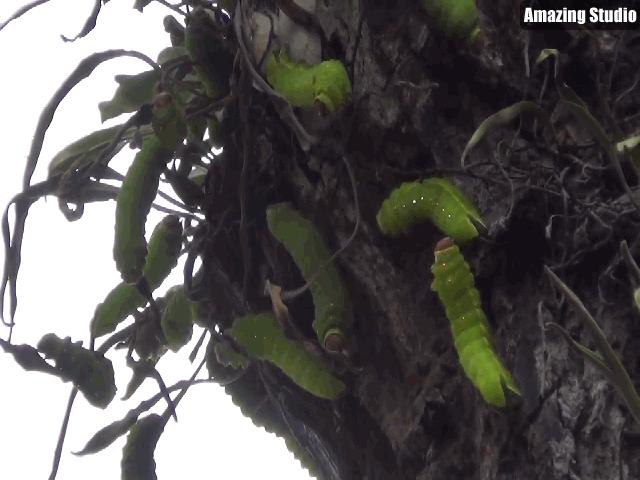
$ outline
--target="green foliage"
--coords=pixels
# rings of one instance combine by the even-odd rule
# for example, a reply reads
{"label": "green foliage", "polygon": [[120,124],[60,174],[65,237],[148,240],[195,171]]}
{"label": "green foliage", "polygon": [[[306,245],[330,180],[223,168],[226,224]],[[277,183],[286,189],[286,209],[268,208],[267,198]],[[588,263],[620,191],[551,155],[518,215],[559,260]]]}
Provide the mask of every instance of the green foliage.
{"label": "green foliage", "polygon": [[376,217],[380,230],[386,235],[397,236],[408,231],[417,224],[429,220],[445,234],[451,237],[457,242],[466,242],[478,237],[478,231],[474,223],[484,226],[481,215],[471,201],[447,178],[433,178],[412,182],[405,182],[395,189],[383,203]]}
{"label": "green foliage", "polygon": [[114,397],[116,392],[113,368],[111,362],[101,354],[82,347],[80,343],[71,343],[71,338],[62,339],[51,333],[43,336],[37,346],[38,350],[48,358],[52,358],[55,362],[55,367],[60,378],[66,381],[72,381],[90,403],[98,408],[106,408]]}
{"label": "green foliage", "polygon": [[[178,218],[174,216],[167,216],[157,225],[152,233],[149,245],[149,250],[144,267],[143,274],[152,291],[158,287],[176,265],[182,244],[182,227]],[[135,285],[123,282],[114,288],[107,296],[103,302],[97,307],[91,322],[91,332],[94,337],[98,337],[114,331],[118,324],[133,313],[135,309],[142,306],[146,303],[146,299],[140,294]]]}
{"label": "green foliage", "polygon": [[281,51],[270,56],[267,62],[267,78],[272,87],[289,101],[293,106],[309,108],[319,103],[330,113],[345,105],[351,93],[351,82],[344,66],[339,60],[326,60],[314,66],[308,66],[291,61],[285,51]]}
{"label": "green foliage", "polygon": [[560,332],[573,350],[599,370],[616,389],[633,416],[636,424],[640,426],[640,397],[628,373],[615,353],[598,324],[575,293],[553,272],[545,265],[545,270],[551,281],[565,296],[583,321],[600,353],[594,351],[574,340],[566,330],[556,323],[548,324]]}
{"label": "green foliage", "polygon": [[458,247],[447,237],[437,245],[435,251],[435,262],[431,269],[434,276],[434,280],[431,287],[437,293],[449,319],[456,349],[462,366],[468,378],[480,392],[486,402],[497,407],[505,407],[506,400],[503,388],[505,387],[516,395],[521,395],[511,375],[501,362],[494,348],[490,327],[485,314],[481,307],[480,295],[475,286],[473,275]]}
{"label": "green foliage", "polygon": [[[75,163],[79,160],[82,160],[82,164],[90,164],[97,160],[103,151],[113,140],[123,124],[120,124],[115,126],[93,132],[73,142],[65,147],[54,156],[49,165],[49,177],[54,177],[63,174]],[[147,128],[140,129],[134,128],[126,130],[120,141],[118,146],[132,140],[135,134],[141,134],[144,138],[150,134],[151,130]]]}
{"label": "green foliage", "polygon": [[244,316],[235,319],[232,328],[224,332],[230,337],[253,358],[269,361],[275,365],[287,375],[297,385],[318,397],[333,400],[344,392],[345,386],[340,380],[333,376],[320,360],[305,350],[301,343],[288,339],[272,314],[268,313]]}
{"label": "green foliage", "polygon": [[[292,257],[306,281],[310,283],[310,287],[315,309],[315,317],[313,323],[313,327],[319,341],[325,348],[329,347],[328,342],[330,336],[344,337],[353,320],[351,309],[344,284],[335,264],[330,261],[331,255],[319,231],[315,226],[287,204],[281,203],[269,207],[266,212],[268,227],[272,235],[281,242]],[[332,345],[336,339],[332,338]],[[338,342],[338,348],[342,342]]]}
{"label": "green foliage", "polygon": [[111,100],[98,103],[102,122],[118,116],[123,113],[133,112],[139,109],[142,104],[150,102],[153,96],[157,82],[160,80],[160,72],[155,70],[151,70],[133,75],[115,75],[115,81],[119,84],[114,96]]}

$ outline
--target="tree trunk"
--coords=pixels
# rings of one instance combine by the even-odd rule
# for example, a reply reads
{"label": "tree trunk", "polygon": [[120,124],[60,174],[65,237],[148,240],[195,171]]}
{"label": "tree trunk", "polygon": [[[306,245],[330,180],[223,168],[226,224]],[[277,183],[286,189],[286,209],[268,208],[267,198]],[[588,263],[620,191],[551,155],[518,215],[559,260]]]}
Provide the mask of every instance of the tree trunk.
{"label": "tree trunk", "polygon": [[[638,254],[638,216],[621,187],[605,153],[581,123],[561,106],[549,64],[533,65],[541,48],[558,48],[564,55],[560,71],[610,133],[623,138],[639,131],[639,90],[625,92],[637,78],[638,32],[525,32],[519,26],[519,9],[507,0],[480,1],[482,38],[471,46],[445,38],[416,2],[318,0],[314,16],[323,33],[308,29],[321,38],[322,58],[338,58],[346,63],[354,88],[349,106],[327,117],[297,111],[305,127],[320,140],[306,153],[267,95],[252,88],[248,70],[240,78],[250,93],[221,122],[225,149],[208,178],[208,219],[212,227],[202,248],[206,297],[216,318],[227,327],[237,314],[271,309],[263,291],[265,279],[290,290],[304,283],[292,260],[266,230],[266,205],[287,201],[318,226],[333,251],[347,243],[358,216],[345,159],[355,174],[361,224],[356,237],[336,260],[348,290],[355,318],[352,359],[336,367],[349,386],[348,395],[332,403],[304,393],[270,365],[258,364],[226,390],[255,422],[295,441],[320,479],[569,479],[640,478],[640,458],[632,418],[613,388],[598,371],[570,352],[564,339],[544,326],[552,320],[566,327],[576,339],[590,345],[589,333],[544,274],[543,265],[548,265],[579,295],[596,318],[633,379],[639,379],[640,331],[630,296],[631,283],[618,253],[620,241],[626,238],[634,254]],[[381,235],[375,217],[383,199],[399,184],[433,175],[448,176],[475,201],[488,226],[482,237],[462,250],[474,273],[493,330],[497,350],[523,392],[520,401],[502,411],[486,404],[461,370],[445,314],[430,286],[434,245],[443,235],[428,223],[395,240]],[[494,129],[471,153],[463,170],[460,165],[461,152],[477,126],[490,114],[524,99],[536,101],[552,116],[553,132],[527,118]],[[297,326],[312,339],[313,302],[308,292],[287,305]],[[256,10],[271,15],[288,2],[255,2],[244,2],[246,42],[260,38],[249,24]],[[628,182],[635,186],[633,171],[624,165]]]}

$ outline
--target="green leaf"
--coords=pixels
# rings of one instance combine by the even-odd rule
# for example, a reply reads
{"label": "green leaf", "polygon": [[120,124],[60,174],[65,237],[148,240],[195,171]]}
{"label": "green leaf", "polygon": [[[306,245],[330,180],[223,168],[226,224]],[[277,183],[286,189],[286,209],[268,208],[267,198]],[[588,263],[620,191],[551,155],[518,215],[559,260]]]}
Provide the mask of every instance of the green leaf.
{"label": "green leaf", "polygon": [[602,356],[598,353],[590,349],[573,339],[567,330],[555,322],[551,322],[546,325],[555,329],[565,338],[565,339],[570,347],[577,353],[593,365],[605,375],[609,381],[613,382],[614,377],[610,369],[606,364]]}
{"label": "green leaf", "polygon": [[137,412],[131,410],[123,419],[116,421],[101,429],[93,435],[82,450],[78,452],[72,452],[78,456],[82,456],[99,452],[110,445],[121,436],[125,434],[136,421],[138,417]]}
{"label": "green leaf", "polygon": [[529,101],[522,101],[503,109],[487,117],[478,127],[468,142],[463,151],[461,158],[461,165],[464,169],[465,160],[470,150],[476,146],[485,136],[490,131],[500,126],[510,123],[524,113],[531,112],[541,119],[544,124],[552,131],[554,131],[548,116],[540,106],[533,102]]}
{"label": "green leaf", "polygon": [[[49,165],[49,178],[65,173],[77,159],[83,158],[83,164],[89,164],[96,160],[102,152],[112,141],[123,124],[95,131],[73,142],[65,147],[54,156]],[[151,133],[151,129],[145,126],[139,130],[133,127],[125,132],[118,147],[120,147],[125,143],[132,140],[137,131],[142,133],[143,138],[147,136]],[[118,151],[117,147],[114,151],[114,153]]]}
{"label": "green leaf", "polygon": [[[640,398],[627,372],[613,350],[611,346],[608,342],[603,332],[577,295],[558,277],[545,265],[545,271],[552,281],[562,292],[584,322],[588,329],[601,355],[602,363],[611,373],[610,381],[616,388],[626,404],[638,425],[640,425]],[[590,361],[598,362],[600,357],[588,356]],[[584,348],[579,351],[585,356]]]}
{"label": "green leaf", "polygon": [[154,89],[156,84],[160,78],[159,72],[155,70],[150,70],[134,75],[119,75],[115,76],[115,80],[119,85],[112,99],[108,101],[100,102],[98,106],[101,114],[101,122],[118,116],[123,113],[127,113],[137,111],[142,105],[151,101],[154,93]]}
{"label": "green leaf", "polygon": [[181,57],[186,57],[185,60],[189,59],[187,51],[184,47],[175,46],[164,48],[158,55],[157,61],[161,66],[169,62],[177,59]]}

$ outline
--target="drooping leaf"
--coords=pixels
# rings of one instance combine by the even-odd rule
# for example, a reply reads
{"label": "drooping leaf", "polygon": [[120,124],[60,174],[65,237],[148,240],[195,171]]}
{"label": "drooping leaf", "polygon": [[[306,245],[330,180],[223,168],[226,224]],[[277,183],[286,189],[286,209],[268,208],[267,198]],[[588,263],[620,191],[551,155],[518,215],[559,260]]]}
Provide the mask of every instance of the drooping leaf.
{"label": "drooping leaf", "polygon": [[533,102],[529,101],[522,101],[503,109],[489,116],[480,124],[471,137],[464,149],[461,158],[461,165],[464,169],[465,164],[465,160],[470,150],[476,146],[491,130],[509,123],[518,118],[521,114],[530,112],[538,117],[553,131],[548,115],[542,110],[540,106]]}
{"label": "drooping leaf", "polygon": [[72,42],[80,38],[84,37],[88,34],[95,28],[99,14],[101,10],[102,4],[102,0],[94,0],[94,6],[90,14],[87,18],[81,30],[75,37],[71,38],[61,35],[61,38],[66,42]]}
{"label": "drooping leaf", "polygon": [[57,375],[57,371],[40,356],[37,349],[27,344],[14,345],[0,338],[0,347],[6,352],[12,355],[17,363],[23,368],[28,371],[37,371],[50,374]]}
{"label": "drooping leaf", "polygon": [[[119,130],[125,124],[121,124],[115,126],[95,131],[73,142],[62,149],[54,156],[49,165],[49,177],[53,177],[64,173],[79,158],[84,157],[83,163],[89,164],[96,160],[102,152],[111,142]],[[152,133],[149,127],[142,127],[141,129],[131,128],[126,131],[115,151],[126,142],[130,141],[136,136],[141,136],[145,138]]]}
{"label": "drooping leaf", "polygon": [[27,190],[30,184],[32,176],[34,172],[43,146],[46,133],[53,119],[54,114],[62,101],[75,86],[84,79],[90,76],[95,69],[100,65],[105,62],[118,57],[127,56],[137,58],[153,65],[153,61],[139,52],[118,49],[93,53],[81,61],[76,68],[56,91],[51,99],[44,108],[40,115],[31,145],[23,177],[23,190]]}
{"label": "drooping leaf", "polygon": [[[577,295],[551,270],[545,265],[545,270],[552,282],[564,295],[576,311],[587,327],[602,358],[602,363],[610,372],[609,379],[616,388],[626,404],[638,425],[640,425],[640,396],[636,390],[627,372],[610,345],[595,319],[591,315]],[[581,353],[589,360],[599,366],[593,355],[589,355],[581,348]],[[607,374],[606,370],[602,371]]]}
{"label": "drooping leaf", "polygon": [[111,100],[98,103],[102,122],[115,117],[123,113],[133,112],[139,109],[142,104],[152,101],[155,86],[160,78],[159,72],[155,70],[151,70],[133,75],[119,75],[115,76],[115,80],[118,84],[115,94]]}
{"label": "drooping leaf", "polygon": [[122,419],[114,422],[101,429],[92,436],[83,449],[77,452],[74,452],[75,455],[80,456],[96,453],[106,448],[123,435],[134,425],[138,417],[137,412],[132,410]]}
{"label": "drooping leaf", "polygon": [[161,66],[169,62],[177,59],[183,57],[188,60],[188,54],[185,48],[180,46],[171,46],[163,49],[158,55],[157,61]]}

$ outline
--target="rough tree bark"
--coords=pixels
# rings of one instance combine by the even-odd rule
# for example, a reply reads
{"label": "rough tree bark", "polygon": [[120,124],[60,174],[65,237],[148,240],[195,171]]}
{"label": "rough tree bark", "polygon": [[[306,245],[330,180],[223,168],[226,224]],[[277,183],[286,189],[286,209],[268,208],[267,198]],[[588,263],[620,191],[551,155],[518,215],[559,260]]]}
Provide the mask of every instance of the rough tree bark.
{"label": "rough tree bark", "polygon": [[[416,2],[318,0],[315,16],[323,34],[322,57],[346,60],[353,80],[352,104],[319,127],[317,118],[303,119],[321,141],[308,152],[302,151],[293,132],[282,121],[266,95],[255,90],[223,119],[224,152],[220,163],[209,175],[207,210],[211,228],[202,249],[207,300],[223,325],[242,312],[269,309],[263,293],[264,279],[291,289],[303,282],[291,259],[267,233],[264,215],[266,205],[288,200],[319,227],[334,250],[347,242],[357,218],[349,177],[341,158],[344,151],[357,180],[361,222],[358,235],[337,260],[353,302],[355,350],[352,366],[342,368],[350,393],[332,405],[299,391],[275,369],[260,364],[227,389],[238,403],[278,431],[287,431],[296,438],[317,465],[320,479],[574,479],[640,478],[640,459],[633,420],[614,390],[597,371],[570,353],[564,340],[543,325],[556,320],[586,345],[591,340],[573,311],[550,284],[541,267],[548,264],[579,295],[598,320],[634,380],[640,378],[636,352],[640,343],[637,315],[632,309],[628,276],[617,250],[624,238],[637,256],[639,217],[621,187],[603,151],[580,123],[560,106],[548,65],[532,65],[541,48],[557,48],[566,55],[562,67],[565,79],[587,103],[596,117],[615,135],[638,133],[640,94],[632,86],[637,77],[640,44],[638,32],[525,32],[519,27],[518,9],[508,0],[478,1],[484,40],[470,47],[443,38]],[[522,403],[501,412],[486,405],[462,372],[452,343],[449,325],[430,285],[434,245],[441,235],[431,225],[420,226],[399,240],[382,237],[374,218],[383,198],[400,183],[433,174],[447,174],[476,201],[490,227],[481,239],[463,250],[474,271],[500,354],[523,390]],[[465,170],[460,168],[461,151],[478,124],[489,115],[524,98],[536,101],[553,116],[555,140],[527,118],[494,131],[473,152]],[[311,337],[312,303],[308,294],[288,305],[298,326]],[[256,11],[276,13],[278,2],[245,2],[247,19]],[[238,184],[244,192],[243,219],[224,210],[238,203]],[[633,188],[636,180],[631,169],[624,171]],[[251,83],[248,73],[239,81]]]}

